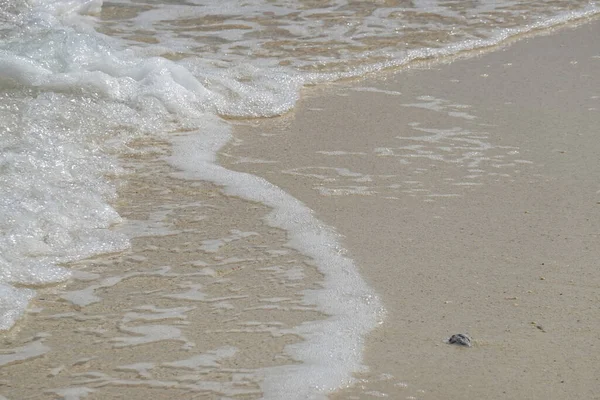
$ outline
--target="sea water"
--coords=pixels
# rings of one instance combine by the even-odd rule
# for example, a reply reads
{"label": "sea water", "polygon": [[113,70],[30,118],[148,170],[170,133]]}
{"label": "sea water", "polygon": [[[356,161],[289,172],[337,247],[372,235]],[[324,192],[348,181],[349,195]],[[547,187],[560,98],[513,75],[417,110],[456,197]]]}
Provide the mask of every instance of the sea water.
{"label": "sea water", "polygon": [[[439,58],[494,45],[521,34],[597,14],[600,7],[595,1],[388,1],[356,2],[344,0],[328,1],[100,1],[1,0],[0,5],[0,331],[15,326],[38,288],[69,280],[72,273],[65,263],[96,255],[126,250],[136,232],[110,229],[123,220],[111,205],[118,201],[112,178],[123,171],[118,159],[133,139],[171,140],[174,153],[168,161],[182,171],[180,178],[213,182],[232,195],[265,204],[273,210],[267,219],[270,225],[288,231],[291,246],[314,260],[324,277],[323,290],[313,293],[311,301],[333,319],[303,332],[307,345],[295,347],[294,357],[311,368],[288,368],[285,373],[299,376],[287,392],[306,395],[317,387],[336,388],[360,367],[361,338],[381,320],[381,305],[357,273],[352,260],[344,256],[333,231],[316,220],[308,208],[280,189],[257,177],[228,171],[215,163],[215,154],[229,139],[230,117],[269,117],[283,114],[294,107],[302,87],[406,65],[415,60]],[[282,371],[264,377],[263,392],[276,398]],[[337,345],[341,357],[333,368],[322,355]],[[350,333],[340,342],[332,333],[342,330]]]}

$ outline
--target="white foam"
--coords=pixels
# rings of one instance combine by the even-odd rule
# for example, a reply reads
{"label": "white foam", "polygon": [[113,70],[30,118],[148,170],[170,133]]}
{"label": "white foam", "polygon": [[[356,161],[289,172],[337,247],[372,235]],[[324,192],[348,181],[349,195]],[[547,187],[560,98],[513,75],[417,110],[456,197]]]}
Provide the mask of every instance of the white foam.
{"label": "white foam", "polygon": [[86,398],[91,394],[95,392],[96,390],[90,388],[84,387],[70,387],[63,389],[56,389],[48,392],[57,394],[63,396],[63,400],[80,400]]}
{"label": "white foam", "polygon": [[134,326],[120,325],[118,329],[124,333],[130,333],[132,336],[122,337],[116,337],[109,340],[114,343],[114,347],[118,348],[141,345],[155,342],[166,341],[179,341],[184,342],[186,346],[193,346],[194,344],[188,341],[184,336],[179,328],[169,325],[148,325]]}
{"label": "white foam", "polygon": [[[110,204],[115,198],[115,189],[104,176],[121,173],[116,157],[129,139],[144,136],[159,137],[173,132],[190,131],[174,139],[177,155],[169,160],[184,170],[183,177],[210,181],[225,187],[227,193],[271,206],[268,223],[289,232],[290,246],[311,257],[325,277],[323,289],[306,292],[303,301],[330,315],[329,319],[306,324],[293,331],[306,339],[285,349],[299,364],[262,370],[264,398],[325,398],[326,394],[352,381],[351,374],[360,370],[364,337],[381,319],[382,309],[378,299],[361,279],[352,260],[345,256],[334,231],[318,221],[303,203],[259,177],[228,171],[215,164],[215,152],[230,138],[225,124],[217,115],[250,117],[278,115],[294,108],[302,84],[335,80],[402,65],[417,59],[454,55],[459,52],[494,45],[516,35],[597,14],[600,10],[593,2],[569,12],[567,7],[541,18],[535,12],[523,13],[523,24],[510,28],[485,23],[483,30],[456,32],[457,40],[435,48],[413,48],[364,45],[363,40],[397,38],[400,25],[410,30],[435,28],[435,23],[402,20],[394,7],[377,7],[364,19],[349,14],[346,0],[329,1],[327,8],[297,9],[293,1],[275,5],[258,0],[219,3],[197,0],[196,5],[154,4],[151,10],[137,16],[130,27],[154,29],[161,45],[134,44],[131,40],[105,37],[91,28],[102,23],[89,16],[100,12],[100,0],[78,1],[31,0],[0,11],[0,165],[0,329],[9,329],[23,312],[34,292],[26,286],[44,285],[69,279],[70,273],[59,264],[96,254],[121,250],[129,244],[126,236],[108,229],[121,220]],[[157,32],[162,21],[210,15],[227,15],[248,26],[254,36],[241,29],[194,33],[225,39],[215,49],[196,39],[178,37],[174,29]],[[239,17],[262,18],[268,13],[283,18],[287,15],[300,15],[293,23],[276,25],[288,31],[290,40],[299,39],[316,47],[340,43],[340,47],[303,54],[295,45],[268,52],[260,38],[273,39],[266,27]],[[123,322],[120,329],[132,336],[113,338],[114,346],[122,347],[173,339],[192,346],[176,327],[163,325],[128,326]],[[95,291],[136,275],[130,274],[99,282],[81,290],[64,293],[64,298],[83,306],[102,300]],[[49,350],[40,338],[12,353],[0,356],[0,364],[40,356]],[[457,22],[466,15],[436,1],[416,1],[415,11],[428,11]],[[206,298],[199,285],[173,297],[210,302],[216,307],[235,307],[228,302],[245,296]],[[145,226],[132,224],[128,235],[164,233],[158,214]],[[496,13],[494,2],[485,2],[468,11],[466,20]],[[173,382],[115,380],[98,375],[114,384],[171,387]],[[301,268],[279,268],[276,273],[288,281],[304,279]],[[173,318],[183,320],[183,310],[147,313],[145,319]],[[323,31],[322,12],[333,13],[342,22]],[[240,331],[264,331],[282,335],[279,326],[243,326]],[[427,158],[417,147],[400,149],[382,148],[375,150],[382,156],[407,149]],[[62,395],[85,397],[87,388],[68,388]],[[465,120],[471,117],[455,104],[447,111]],[[158,56],[179,51],[184,58],[177,63]],[[343,169],[335,170],[339,177],[366,179]],[[362,187],[339,188],[337,194],[361,193]],[[220,387],[218,382],[199,382],[197,388]],[[467,137],[470,145],[486,145],[475,137]],[[229,242],[206,243],[208,251]],[[145,275],[167,275],[168,267]],[[420,129],[435,139],[442,133]],[[450,130],[441,136],[451,138],[458,133]],[[229,394],[249,393],[232,388]],[[500,7],[515,3],[505,0]]]}
{"label": "white foam", "polygon": [[[32,295],[30,289],[17,289],[15,285],[42,285],[67,280],[71,274],[59,264],[100,253],[120,251],[129,245],[126,236],[107,229],[121,220],[110,204],[116,193],[104,176],[121,172],[113,154],[118,152],[126,141],[136,136],[155,135],[181,130],[202,129],[206,120],[210,122],[215,114],[233,116],[274,116],[292,109],[298,98],[299,88],[304,84],[356,76],[420,59],[443,56],[499,43],[509,37],[597,14],[600,9],[595,3],[579,2],[574,7],[558,6],[542,16],[535,7],[502,7],[515,3],[507,0],[499,4],[484,3],[466,8],[469,16],[486,19],[501,8],[508,18],[518,18],[523,24],[508,28],[490,21],[481,31],[462,25],[462,34],[438,48],[374,46],[363,47],[362,39],[402,35],[402,28],[437,29],[433,23],[402,20],[403,8],[381,7],[366,16],[348,15],[348,2],[339,0],[322,8],[299,8],[293,3],[278,4],[232,0],[224,4],[200,1],[183,5],[159,4],[118,26],[121,30],[148,28],[162,44],[156,46],[100,35],[93,28],[102,22],[92,16],[101,12],[101,0],[73,1],[31,0],[0,10],[0,27],[4,35],[0,44],[0,181],[3,190],[0,202],[0,327],[7,330],[23,311]],[[255,22],[268,14],[287,22],[278,28],[288,30],[291,40],[299,39],[316,47],[340,43],[328,52],[305,55],[283,48],[269,54],[265,46],[272,24]],[[225,22],[243,23],[254,35],[246,34],[247,29],[217,29],[213,32],[186,30],[186,38],[175,28],[182,20],[210,15],[225,15]],[[439,2],[414,2],[414,11],[428,11],[454,22],[463,14]],[[199,48],[198,34],[225,38],[217,48]],[[157,56],[177,50],[186,56],[177,63]],[[333,24],[323,38],[322,13],[330,13]],[[462,110],[448,110],[458,117],[471,118]],[[145,233],[160,231],[160,224],[153,225]],[[297,13],[303,17],[291,21],[286,18]],[[278,65],[284,58],[290,66]]]}
{"label": "white foam", "polygon": [[247,237],[252,236],[259,235],[254,232],[242,232],[238,230],[232,230],[230,235],[224,238],[216,239],[205,240],[200,243],[202,243],[200,247],[201,250],[208,253],[215,253],[219,251],[219,249],[228,244]]}
{"label": "white foam", "polygon": [[[375,3],[366,5],[357,13],[354,5],[345,0],[330,1],[322,5],[313,2],[309,8],[302,3],[229,0],[225,3],[196,0],[191,3],[162,5],[154,3],[151,10],[140,12],[129,25],[118,26],[128,33],[134,28],[151,30],[165,52],[178,52],[186,56],[198,51],[211,53],[201,63],[204,69],[216,65],[231,67],[240,63],[247,63],[251,53],[253,65],[269,68],[275,67],[283,60],[297,71],[312,71],[302,77],[302,81],[314,83],[361,75],[390,67],[404,65],[413,60],[453,55],[459,52],[495,45],[513,36],[597,14],[600,9],[595,3],[581,0],[557,2],[541,10],[535,2],[519,2],[515,0],[490,1],[462,4],[434,1],[416,1],[405,4],[379,6]],[[202,23],[207,29],[193,30],[193,22]],[[416,30],[423,34],[423,40],[413,40]],[[283,37],[287,45],[276,45],[277,37]],[[422,47],[429,40],[433,42],[432,47]],[[133,46],[143,46],[147,49],[148,45],[131,42]],[[222,21],[214,22],[214,15],[220,16]],[[324,14],[328,20],[326,30],[323,21]],[[433,33],[433,38],[428,38],[427,33]],[[179,22],[187,28],[182,31]],[[470,22],[481,21],[479,25]]]}
{"label": "white foam", "polygon": [[102,279],[99,283],[91,285],[83,289],[68,291],[61,295],[62,298],[74,304],[83,307],[100,301],[103,299],[96,295],[96,290],[111,287],[127,279],[140,276],[166,276],[171,267],[163,267],[153,271],[152,270],[144,272],[134,272],[119,276],[114,276]]}
{"label": "white foam", "polygon": [[[207,126],[200,132],[179,136],[173,140],[175,153],[169,160],[173,165],[183,170],[177,177],[206,180],[221,185],[228,194],[265,204],[274,209],[267,217],[268,224],[288,231],[290,240],[288,245],[313,258],[325,278],[324,290],[315,290],[305,293],[305,302],[318,305],[320,310],[332,316],[328,320],[309,323],[298,327],[294,332],[303,336],[306,341],[285,347],[288,353],[303,364],[264,369],[262,387],[265,399],[296,398],[322,398],[339,387],[352,381],[352,372],[361,370],[363,337],[381,321],[383,311],[379,300],[362,279],[351,259],[344,256],[344,250],[340,247],[335,232],[314,217],[311,210],[296,199],[260,177],[228,170],[214,163],[216,152],[230,139],[225,126],[215,120],[211,126]],[[257,328],[242,328],[235,331],[256,331]],[[274,327],[263,327],[261,331],[273,331]]]}
{"label": "white foam", "polygon": [[175,368],[179,368],[195,370],[205,368],[218,367],[220,360],[233,357],[237,353],[238,349],[235,347],[229,346],[225,346],[208,352],[191,357],[191,358],[163,364],[165,366]]}
{"label": "white foam", "polygon": [[39,357],[51,350],[44,342],[46,335],[41,334],[30,342],[22,346],[15,348],[4,350],[0,356],[0,366],[8,365],[9,364]]}
{"label": "white foam", "polygon": [[35,293],[33,290],[12,287],[7,285],[0,284],[0,330],[5,330],[10,328],[19,318],[29,302],[33,297]]}
{"label": "white foam", "polygon": [[146,313],[133,311],[127,312],[124,316],[122,320],[123,323],[137,322],[142,321],[160,321],[169,319],[182,320],[178,322],[180,324],[187,319],[186,313],[195,309],[194,307],[179,307],[166,309],[162,309],[149,305],[147,306],[139,307],[135,310],[144,311],[150,311]]}

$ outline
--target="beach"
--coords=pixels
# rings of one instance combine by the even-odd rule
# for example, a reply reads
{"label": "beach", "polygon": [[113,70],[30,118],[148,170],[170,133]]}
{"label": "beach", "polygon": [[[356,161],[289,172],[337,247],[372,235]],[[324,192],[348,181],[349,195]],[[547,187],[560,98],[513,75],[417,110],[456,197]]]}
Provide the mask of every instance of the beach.
{"label": "beach", "polygon": [[[597,139],[600,115],[600,23],[597,18],[530,33],[493,47],[426,60],[356,78],[304,87],[292,111],[270,118],[248,118],[250,113],[222,117],[232,126],[231,139],[213,115],[204,116],[186,96],[165,95],[157,77],[150,74],[152,91],[140,117],[116,121],[132,131],[140,127],[162,133],[127,136],[126,145],[114,149],[120,168],[105,168],[116,194],[109,202],[116,212],[109,231],[130,240],[129,248],[103,246],[96,256],[68,263],[69,280],[14,285],[37,290],[22,318],[0,336],[0,399],[293,399],[535,399],[600,398],[599,352],[600,144]],[[157,76],[173,75],[186,84],[189,77],[163,60]],[[460,332],[472,336],[472,347],[449,345],[446,339]],[[277,100],[294,98],[294,94],[278,93]],[[211,137],[203,131],[207,125],[217,133]],[[214,163],[209,149],[219,149]],[[120,108],[126,101],[115,95]]]}
{"label": "beach", "polygon": [[[239,127],[234,144],[223,150],[220,160],[227,167],[265,177],[311,207],[319,218],[337,230],[366,280],[379,294],[388,313],[384,323],[368,337],[364,361],[370,372],[358,375],[359,383],[332,396],[336,399],[391,398],[448,399],[538,399],[599,398],[598,308],[600,208],[598,127],[600,123],[600,54],[594,38],[600,34],[600,24],[595,21],[576,27],[567,27],[446,65],[426,65],[346,84],[310,90],[292,115]],[[469,333],[475,342],[471,349],[448,345],[443,341],[455,333]]]}

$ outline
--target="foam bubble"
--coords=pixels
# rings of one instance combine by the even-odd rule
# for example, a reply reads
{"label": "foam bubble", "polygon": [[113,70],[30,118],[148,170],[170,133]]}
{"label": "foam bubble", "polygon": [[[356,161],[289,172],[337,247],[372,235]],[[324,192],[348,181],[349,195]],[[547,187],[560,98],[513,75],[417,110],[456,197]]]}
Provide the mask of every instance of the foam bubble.
{"label": "foam bubble", "polygon": [[34,297],[34,291],[29,289],[19,289],[6,285],[0,284],[0,330],[5,330],[10,328],[18,319],[30,300]]}
{"label": "foam bubble", "polygon": [[[289,232],[291,246],[312,257],[325,277],[324,289],[305,293],[307,303],[314,303],[331,318],[302,326],[296,332],[307,340],[287,347],[288,354],[305,363],[264,370],[264,398],[324,398],[326,394],[351,381],[351,373],[360,370],[363,338],[381,319],[382,309],[379,301],[359,275],[352,260],[345,256],[334,231],[314,218],[311,210],[287,193],[256,176],[228,171],[215,164],[215,154],[229,138],[228,127],[218,116],[255,117],[279,115],[295,107],[302,85],[345,78],[406,64],[417,59],[434,58],[497,44],[510,37],[600,13],[597,4],[584,1],[557,1],[542,10],[532,3],[511,1],[470,3],[414,1],[411,7],[383,7],[378,2],[364,3],[356,10],[345,0],[330,1],[322,8],[301,4],[230,0],[224,3],[200,0],[177,5],[172,2],[145,4],[118,0],[103,8],[100,0],[30,0],[26,2],[14,1],[0,10],[0,188],[0,329],[9,329],[20,316],[35,292],[21,287],[41,285],[67,280],[71,273],[60,264],[100,253],[118,251],[128,247],[128,237],[109,228],[122,220],[110,205],[117,193],[107,177],[123,172],[117,159],[131,139],[142,137],[165,138],[178,133],[174,140],[177,155],[169,160],[184,171],[182,177],[207,180],[223,186],[228,193],[273,207],[267,222]],[[188,344],[178,329],[160,325],[124,326],[125,331],[138,335],[137,339],[114,338],[115,346],[130,346],[174,338]],[[81,306],[102,300],[94,291],[116,281],[104,280],[78,292],[66,293],[65,298]],[[205,298],[200,287],[193,287],[178,296],[194,301],[210,301],[221,307],[231,307],[226,301],[236,297]],[[135,16],[116,19],[102,13],[108,8],[121,6],[136,10]],[[47,351],[41,340],[22,350],[24,358]],[[140,28],[150,32],[146,42],[135,38]],[[362,186],[348,186],[341,194],[363,192]],[[301,271],[285,271],[289,279],[301,279]],[[394,155],[393,149],[377,149],[381,155]],[[451,110],[458,117],[469,117],[461,110]],[[337,174],[351,178],[355,175],[341,170]],[[214,241],[207,249],[220,245]]]}
{"label": "foam bubble", "polygon": [[263,179],[252,175],[228,170],[214,163],[216,151],[228,141],[227,127],[215,119],[201,132],[177,137],[173,141],[176,154],[168,159],[176,167],[183,170],[178,176],[189,179],[207,180],[223,186],[228,194],[263,203],[273,208],[267,219],[268,224],[288,231],[290,240],[288,245],[311,257],[325,277],[324,289],[305,292],[305,302],[318,305],[318,309],[332,316],[326,320],[304,324],[293,332],[301,335],[306,341],[285,347],[287,351],[293,358],[304,362],[298,365],[276,367],[263,370],[262,388],[266,399],[293,398],[325,398],[326,394],[352,381],[351,373],[361,369],[362,349],[364,337],[382,318],[383,310],[379,300],[360,276],[352,260],[344,256],[344,251],[339,244],[336,233],[316,219],[305,205],[282,190]]}

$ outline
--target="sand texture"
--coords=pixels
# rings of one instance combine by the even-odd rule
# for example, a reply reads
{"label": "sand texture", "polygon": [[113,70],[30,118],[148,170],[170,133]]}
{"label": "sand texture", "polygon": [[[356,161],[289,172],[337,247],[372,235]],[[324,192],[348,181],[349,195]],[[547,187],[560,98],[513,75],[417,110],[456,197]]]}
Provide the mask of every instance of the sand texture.
{"label": "sand texture", "polygon": [[[261,176],[307,204],[318,218],[343,235],[343,244],[387,309],[386,321],[368,337],[363,361],[370,371],[356,376],[357,383],[332,395],[331,399],[600,399],[600,181],[600,50],[598,21],[521,41],[489,53],[446,64],[424,65],[363,80],[307,89],[293,114],[268,120],[236,121],[235,139],[220,153],[220,162],[228,168]],[[327,318],[303,297],[306,292],[321,287],[323,279],[311,259],[288,247],[286,233],[265,223],[268,207],[224,195],[220,188],[203,182],[177,179],[163,159],[171,152],[165,143],[134,143],[123,160],[130,173],[120,178],[118,211],[126,221],[116,229],[136,233],[131,250],[75,263],[75,277],[66,284],[42,289],[23,320],[0,337],[0,398],[15,399],[261,399],[261,378],[274,367],[298,363],[283,349],[301,340],[295,328]],[[473,337],[473,347],[463,348],[443,343],[451,334],[467,332]]]}
{"label": "sand texture", "polygon": [[[371,372],[359,375],[359,383],[331,397],[335,399],[539,399],[600,398],[600,262],[600,143],[598,136],[600,121],[600,23],[596,21],[576,27],[566,27],[542,36],[525,39],[492,52],[445,65],[422,66],[365,80],[309,90],[291,116],[240,125],[234,142],[221,154],[221,162],[229,168],[258,174],[284,189],[316,211],[316,216],[337,229],[366,279],[381,296],[388,313],[384,324],[369,337],[364,361]],[[473,348],[463,348],[443,343],[452,334],[466,332],[473,336]]]}
{"label": "sand texture", "polygon": [[263,220],[269,209],[264,206],[224,195],[219,187],[205,183],[172,178],[173,170],[161,159],[170,152],[164,143],[132,143],[132,152],[122,160],[132,173],[122,176],[118,209],[126,221],[115,229],[137,233],[129,250],[121,253],[101,256],[71,265],[76,274],[68,284],[42,289],[26,315],[11,331],[3,333],[0,349],[0,394],[11,400],[22,399],[256,399],[262,397],[261,382],[267,368],[298,363],[284,351],[284,347],[302,340],[293,328],[301,323],[322,320],[325,316],[304,300],[303,291],[318,288],[322,277],[308,258],[286,246],[285,232],[267,226]]}

